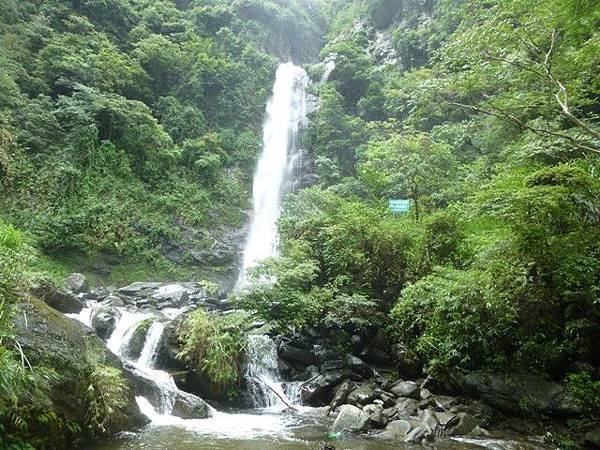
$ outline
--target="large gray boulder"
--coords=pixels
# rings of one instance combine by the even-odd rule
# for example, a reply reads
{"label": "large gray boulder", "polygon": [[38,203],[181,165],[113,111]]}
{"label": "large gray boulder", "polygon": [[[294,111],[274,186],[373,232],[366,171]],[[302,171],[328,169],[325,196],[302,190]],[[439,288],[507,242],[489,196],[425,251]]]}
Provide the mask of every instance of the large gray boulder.
{"label": "large gray boulder", "polygon": [[369,414],[357,407],[352,405],[341,405],[339,413],[331,427],[331,432],[335,433],[339,432],[348,431],[353,432],[362,431],[366,429],[369,419]]}
{"label": "large gray boulder", "polygon": [[65,283],[67,289],[72,292],[76,294],[86,292],[89,288],[88,283],[86,278],[83,274],[79,273],[72,273],[66,278]]}
{"label": "large gray boulder", "polygon": [[411,423],[409,421],[402,419],[398,420],[395,420],[388,423],[385,428],[385,433],[390,433],[393,437],[404,440],[410,431],[412,427]]}
{"label": "large gray boulder", "polygon": [[152,295],[152,298],[156,301],[156,306],[160,309],[171,307],[178,308],[188,303],[189,299],[189,288],[180,284],[168,284],[158,288]]}
{"label": "large gray boulder", "polygon": [[102,339],[107,340],[115,329],[119,313],[117,309],[110,306],[102,306],[93,312],[91,319],[91,324],[97,335]]}
{"label": "large gray boulder", "polygon": [[358,405],[363,406],[368,404],[372,401],[377,397],[374,387],[368,384],[364,384],[351,391],[347,398],[347,403],[354,405]]}
{"label": "large gray boulder", "polygon": [[181,392],[177,392],[173,405],[171,413],[173,415],[185,419],[201,419],[210,417],[210,409],[207,403],[202,400],[201,398],[194,395]]}
{"label": "large gray boulder", "polygon": [[83,308],[83,302],[73,294],[58,290],[55,286],[50,283],[43,283],[33,290],[33,294],[53,308],[63,313],[79,313]]}
{"label": "large gray boulder", "polygon": [[[75,320],[69,318],[37,299],[30,298],[17,305],[17,313],[14,317],[14,329],[16,338],[35,373],[40,368],[55,370],[60,376],[57,380],[51,377],[47,381],[47,388],[30,390],[25,399],[19,399],[33,411],[40,407],[44,411],[53,410],[59,419],[79,425],[84,435],[89,414],[89,406],[86,388],[89,383],[90,370],[100,364],[118,369],[125,376],[119,359],[108,351],[100,339],[92,333],[89,328]],[[127,389],[124,399],[124,405],[117,410],[105,425],[107,433],[113,433],[123,430],[132,429],[147,422],[141,413],[135,401],[132,383],[127,377]],[[74,428],[54,430],[49,438],[49,428],[32,421],[28,426],[28,435],[33,437],[40,436],[45,440],[54,439],[47,448],[71,448],[76,438]],[[93,358],[85,357],[93,353]]]}
{"label": "large gray boulder", "polygon": [[406,397],[418,399],[419,397],[419,386],[413,381],[399,381],[390,388],[390,392],[391,392],[399,397]]}

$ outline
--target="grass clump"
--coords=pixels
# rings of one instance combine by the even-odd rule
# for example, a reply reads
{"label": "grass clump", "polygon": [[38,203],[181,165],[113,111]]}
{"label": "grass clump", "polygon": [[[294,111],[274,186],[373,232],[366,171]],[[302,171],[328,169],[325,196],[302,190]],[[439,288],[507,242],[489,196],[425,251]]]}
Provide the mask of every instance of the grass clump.
{"label": "grass clump", "polygon": [[237,313],[224,316],[220,316],[198,309],[191,314],[184,323],[180,337],[182,349],[178,356],[207,377],[218,389],[234,389],[238,387],[242,379],[243,356],[246,348],[246,339],[244,333],[244,324],[248,318],[248,313]]}

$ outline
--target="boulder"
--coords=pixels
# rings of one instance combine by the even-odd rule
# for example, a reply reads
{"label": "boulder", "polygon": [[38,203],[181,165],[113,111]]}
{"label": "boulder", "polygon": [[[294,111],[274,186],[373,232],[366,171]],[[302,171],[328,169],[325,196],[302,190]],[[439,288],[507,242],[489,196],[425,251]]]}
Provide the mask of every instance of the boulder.
{"label": "boulder", "polygon": [[448,434],[454,436],[463,436],[469,434],[475,427],[479,425],[475,417],[470,414],[464,412],[458,413],[458,423],[450,428],[448,431]]}
{"label": "boulder", "polygon": [[67,289],[71,292],[76,294],[86,292],[88,289],[88,283],[86,278],[83,274],[79,273],[72,273],[66,278],[65,283]]}
{"label": "boulder", "polygon": [[149,293],[154,290],[159,288],[163,284],[158,282],[135,282],[129,285],[118,289],[118,292],[124,295],[129,296],[139,295],[143,293]]}
{"label": "boulder", "polygon": [[345,379],[335,390],[335,393],[331,402],[329,406],[329,412],[333,411],[339,406],[346,402],[347,398],[349,394],[354,388],[355,384],[349,380]]}
{"label": "boulder", "polygon": [[138,324],[129,341],[127,347],[125,351],[125,356],[129,359],[134,360],[138,359],[141,353],[144,346],[147,333],[150,326],[152,322],[152,319],[146,319]]}
{"label": "boulder", "polygon": [[411,398],[401,397],[396,400],[396,406],[395,406],[397,413],[398,417],[403,418],[409,417],[415,415],[417,411],[418,402]]}
{"label": "boulder", "polygon": [[[88,377],[91,365],[100,363],[114,368],[126,375],[118,358],[108,351],[100,339],[92,333],[89,328],[77,321],[70,319],[41,301],[31,298],[17,305],[17,312],[14,317],[14,330],[16,337],[34,372],[39,368],[52,369],[61,375],[57,381],[48,380],[47,389],[42,390],[36,389],[31,391],[23,401],[31,408],[47,408],[52,404],[52,409],[60,419],[79,425],[84,429],[89,413],[85,387],[89,381]],[[110,421],[105,424],[107,433],[113,433],[134,428],[147,422],[136,404],[132,382],[126,377],[127,390],[123,398],[124,403]],[[28,425],[28,436],[35,437],[40,436],[47,442],[48,448],[70,448],[75,439],[72,429],[51,429],[46,426],[33,422]],[[90,359],[85,356],[91,353],[95,356]]]}
{"label": "boulder", "polygon": [[83,308],[83,303],[77,296],[70,293],[59,291],[53,284],[44,282],[33,290],[34,295],[53,308],[63,313],[79,313]]}
{"label": "boulder", "polygon": [[404,440],[406,443],[418,444],[422,442],[427,436],[428,434],[427,430],[419,426],[418,426],[414,428],[406,435],[406,436]]}
{"label": "boulder", "polygon": [[313,349],[302,348],[292,344],[283,342],[278,349],[278,354],[280,358],[293,363],[300,364],[306,367],[315,364],[317,360],[316,356],[312,350]]}
{"label": "boulder", "polygon": [[185,305],[189,300],[189,288],[180,284],[168,284],[159,287],[152,295],[152,297],[156,303],[156,307],[160,309],[167,308],[178,308]]}
{"label": "boulder", "polygon": [[181,392],[177,392],[176,396],[173,403],[171,414],[184,419],[201,419],[209,417],[211,415],[209,406],[201,398],[191,394]]}
{"label": "boulder", "polygon": [[535,412],[554,417],[564,417],[575,416],[581,413],[581,409],[568,392],[564,385],[527,374],[491,374],[480,371],[453,374],[452,380],[458,388],[470,395],[481,398],[484,402],[505,412],[514,414]]}
{"label": "boulder", "polygon": [[363,407],[363,411],[369,415],[369,424],[373,427],[377,428],[381,428],[385,426],[387,422],[387,418],[383,415],[383,406],[379,404],[373,403],[374,404],[369,404]]}
{"label": "boulder", "polygon": [[331,401],[334,394],[334,389],[343,379],[348,378],[348,372],[343,370],[335,370],[333,371],[329,371],[319,375],[313,380],[303,385],[301,391],[301,397],[304,403],[313,406],[328,405]]}
{"label": "boulder", "polygon": [[116,324],[119,313],[117,309],[110,306],[101,306],[93,312],[91,319],[91,324],[97,335],[102,339],[107,340],[115,329]]}
{"label": "boulder", "polygon": [[388,365],[392,363],[392,356],[387,352],[379,348],[372,345],[369,345],[361,351],[360,356],[366,361],[370,363],[382,365]]}
{"label": "boulder", "polygon": [[370,367],[361,359],[357,357],[352,355],[347,355],[346,362],[349,369],[362,377],[367,378],[371,378],[374,374],[374,370]]}
{"label": "boulder", "polygon": [[185,369],[185,363],[179,358],[177,356],[181,349],[177,330],[184,318],[183,314],[167,324],[164,329],[162,338],[159,345],[155,362],[156,368],[169,371],[179,371]]}
{"label": "boulder", "polygon": [[426,409],[420,414],[420,418],[424,426],[427,431],[429,436],[440,437],[443,433],[443,428],[440,423],[435,413],[431,409]]}
{"label": "boulder", "polygon": [[395,420],[390,422],[386,425],[385,430],[396,438],[404,440],[410,431],[412,427],[410,422],[406,420]]}
{"label": "boulder", "polygon": [[342,405],[338,415],[333,423],[331,427],[331,432],[336,433],[346,431],[356,432],[365,430],[369,419],[369,414],[352,405]]}
{"label": "boulder", "polygon": [[323,362],[321,366],[321,371],[323,372],[331,370],[337,370],[342,369],[347,366],[346,365],[344,361],[340,359],[335,359],[337,360],[328,360]]}
{"label": "boulder", "polygon": [[392,349],[393,355],[400,374],[409,378],[416,378],[422,375],[423,364],[414,350],[401,343],[396,345]]}
{"label": "boulder", "polygon": [[350,404],[355,405],[359,405],[363,406],[366,405],[372,401],[377,397],[377,394],[372,386],[368,384],[363,384],[352,391],[348,396],[346,401]]}
{"label": "boulder", "polygon": [[400,397],[406,397],[418,399],[419,397],[419,386],[415,382],[411,381],[399,381],[390,388],[390,392]]}

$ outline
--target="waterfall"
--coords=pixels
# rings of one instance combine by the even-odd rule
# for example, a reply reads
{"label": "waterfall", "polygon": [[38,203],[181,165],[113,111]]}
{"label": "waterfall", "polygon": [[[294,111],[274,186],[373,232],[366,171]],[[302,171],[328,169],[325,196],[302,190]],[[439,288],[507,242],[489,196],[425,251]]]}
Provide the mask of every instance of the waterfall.
{"label": "waterfall", "polygon": [[293,188],[294,165],[299,158],[298,134],[306,119],[307,107],[307,99],[306,88],[308,84],[308,77],[303,69],[289,62],[278,66],[272,95],[267,104],[266,117],[263,127],[263,149],[255,170],[253,186],[253,214],[244,250],[241,270],[236,287],[243,286],[247,271],[266,258],[276,255],[278,242],[277,221],[279,217],[282,197]]}
{"label": "waterfall", "polygon": [[274,343],[268,336],[251,334],[248,338],[247,350],[246,354],[247,360],[245,375],[248,386],[247,392],[253,407],[269,407],[282,405],[281,395],[285,398],[285,393],[279,380],[277,364],[277,355]]}

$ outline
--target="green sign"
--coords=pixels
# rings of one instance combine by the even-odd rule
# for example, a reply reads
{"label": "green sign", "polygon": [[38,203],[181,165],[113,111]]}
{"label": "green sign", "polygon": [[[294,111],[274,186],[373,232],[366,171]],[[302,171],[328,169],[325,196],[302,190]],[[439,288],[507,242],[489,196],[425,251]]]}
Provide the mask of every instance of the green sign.
{"label": "green sign", "polygon": [[397,213],[408,213],[410,209],[410,200],[406,199],[390,199],[389,202],[389,209],[390,209],[392,213],[396,214]]}

